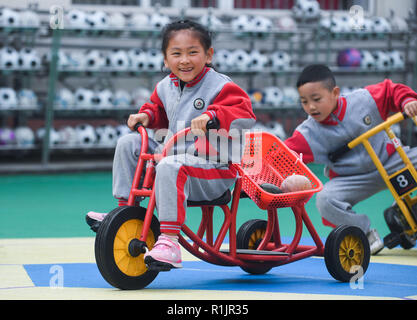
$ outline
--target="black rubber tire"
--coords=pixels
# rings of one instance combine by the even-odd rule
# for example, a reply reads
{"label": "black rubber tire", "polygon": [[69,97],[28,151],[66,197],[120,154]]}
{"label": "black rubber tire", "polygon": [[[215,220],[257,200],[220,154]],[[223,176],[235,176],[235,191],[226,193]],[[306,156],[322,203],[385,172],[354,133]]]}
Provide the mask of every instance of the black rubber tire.
{"label": "black rubber tire", "polygon": [[[351,273],[350,270],[354,263],[362,268],[363,275],[364,275],[369,265],[370,257],[370,248],[368,240],[364,232],[360,228],[352,226],[341,225],[333,230],[332,231],[327,238],[325,245],[324,257],[326,266],[328,271],[332,276],[335,279],[342,282],[349,282],[356,273]],[[352,248],[347,249],[341,245],[345,246],[349,236],[353,241],[354,249]],[[342,263],[341,259],[347,260]]]}
{"label": "black rubber tire", "polygon": [[[132,223],[141,223],[145,220],[146,208],[138,207],[123,206],[115,209],[110,212],[101,223],[96,235],[95,244],[95,256],[97,265],[100,272],[103,277],[108,283],[117,288],[125,290],[135,290],[144,288],[152,282],[159,272],[147,270],[146,266],[143,261],[143,253],[137,257],[133,257],[126,251],[125,255],[127,259],[134,259],[138,258],[140,260],[135,260],[145,271],[141,274],[132,276],[125,273],[118,265],[115,258],[114,249],[115,238],[119,230],[125,222]],[[150,230],[148,234],[147,242],[151,243],[155,243],[160,233],[160,228],[158,220],[154,215],[151,222]],[[138,238],[141,230],[137,230]],[[150,246],[148,249],[151,250]]]}
{"label": "black rubber tire", "polygon": [[[237,233],[236,240],[236,245],[237,249],[247,249],[256,250],[262,238],[259,234],[266,232],[267,225],[267,221],[259,219],[254,219],[246,222],[240,227]],[[241,267],[241,269],[248,273],[256,275],[264,274],[273,268],[268,265],[261,261],[254,267]],[[254,237],[256,238],[254,242]]]}

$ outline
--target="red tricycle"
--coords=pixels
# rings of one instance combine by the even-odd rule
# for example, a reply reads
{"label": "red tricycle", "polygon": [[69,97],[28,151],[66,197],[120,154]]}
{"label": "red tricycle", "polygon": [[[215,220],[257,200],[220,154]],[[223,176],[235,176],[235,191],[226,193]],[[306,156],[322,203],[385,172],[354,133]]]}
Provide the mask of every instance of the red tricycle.
{"label": "red tricycle", "polygon": [[[229,190],[219,198],[211,201],[195,202],[188,202],[188,206],[201,207],[202,217],[198,230],[194,231],[184,224],[178,241],[184,248],[196,257],[209,263],[225,266],[238,266],[245,271],[252,274],[264,274],[272,268],[312,256],[324,256],[325,264],[330,274],[338,281],[347,282],[361,269],[363,275],[369,265],[370,253],[368,240],[364,233],[357,227],[343,225],[333,229],[323,244],[305,209],[305,205],[315,193],[320,191],[323,186],[320,181],[302,161],[277,137],[266,132],[247,132],[245,136],[246,142],[241,164],[231,164],[237,168],[239,175],[232,191]],[[140,289],[146,287],[155,279],[159,272],[148,268],[144,261],[144,253],[152,248],[160,233],[159,222],[155,214],[155,194],[153,187],[157,162],[174,146],[179,139],[190,133],[190,128],[184,129],[171,137],[160,154],[148,154],[148,134],[144,127],[138,125],[137,130],[142,136],[142,146],[127,206],[118,207],[108,214],[98,228],[95,243],[95,255],[97,266],[104,279],[113,286],[122,289]],[[237,231],[236,221],[240,199],[247,196],[261,209],[267,211],[267,220],[253,219],[243,223]],[[295,234],[291,243],[285,244],[281,240],[277,208],[291,208],[295,218]],[[307,190],[283,193],[275,193],[274,186],[278,190],[283,180],[292,174],[303,175],[311,181],[311,188]],[[214,232],[214,207],[220,207],[225,216],[218,232]],[[303,226],[307,229],[316,245],[300,245]],[[147,208],[135,205],[136,197],[149,197]],[[228,247],[224,243],[228,234]]]}

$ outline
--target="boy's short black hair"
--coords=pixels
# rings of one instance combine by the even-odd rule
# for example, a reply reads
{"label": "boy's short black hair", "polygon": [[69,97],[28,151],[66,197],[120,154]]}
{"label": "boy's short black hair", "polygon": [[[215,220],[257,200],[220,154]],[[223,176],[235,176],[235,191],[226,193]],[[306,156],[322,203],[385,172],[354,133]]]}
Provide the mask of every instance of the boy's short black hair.
{"label": "boy's short black hair", "polygon": [[332,72],[326,65],[318,64],[313,64],[315,65],[310,65],[304,68],[304,69],[299,76],[297,82],[296,86],[298,88],[307,83],[314,82],[322,82],[325,87],[331,91],[336,87],[336,83],[335,78]]}

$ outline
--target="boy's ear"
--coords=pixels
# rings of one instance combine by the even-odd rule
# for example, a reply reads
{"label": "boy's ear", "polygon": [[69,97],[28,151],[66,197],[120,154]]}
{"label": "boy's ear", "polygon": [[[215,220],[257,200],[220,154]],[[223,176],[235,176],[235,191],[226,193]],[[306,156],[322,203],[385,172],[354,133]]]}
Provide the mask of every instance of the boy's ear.
{"label": "boy's ear", "polygon": [[339,97],[340,95],[340,87],[336,86],[335,86],[332,91],[332,93],[333,93],[335,97]]}

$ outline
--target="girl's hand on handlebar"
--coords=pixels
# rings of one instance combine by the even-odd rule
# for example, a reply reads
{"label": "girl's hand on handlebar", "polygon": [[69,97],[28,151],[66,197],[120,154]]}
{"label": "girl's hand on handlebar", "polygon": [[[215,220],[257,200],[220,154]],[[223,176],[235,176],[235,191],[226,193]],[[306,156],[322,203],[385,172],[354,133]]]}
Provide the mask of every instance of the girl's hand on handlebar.
{"label": "girl's hand on handlebar", "polygon": [[149,123],[149,116],[145,113],[140,113],[136,114],[130,114],[127,123],[128,127],[133,131],[135,130],[134,128],[137,123],[141,123],[144,127],[147,127]]}
{"label": "girl's hand on handlebar", "polygon": [[417,116],[417,101],[412,101],[408,103],[404,106],[404,112],[411,118],[415,116]]}
{"label": "girl's hand on handlebar", "polygon": [[199,136],[204,136],[207,131],[206,127],[207,123],[210,119],[210,118],[207,114],[203,114],[195,118],[191,121],[191,131],[194,135]]}

